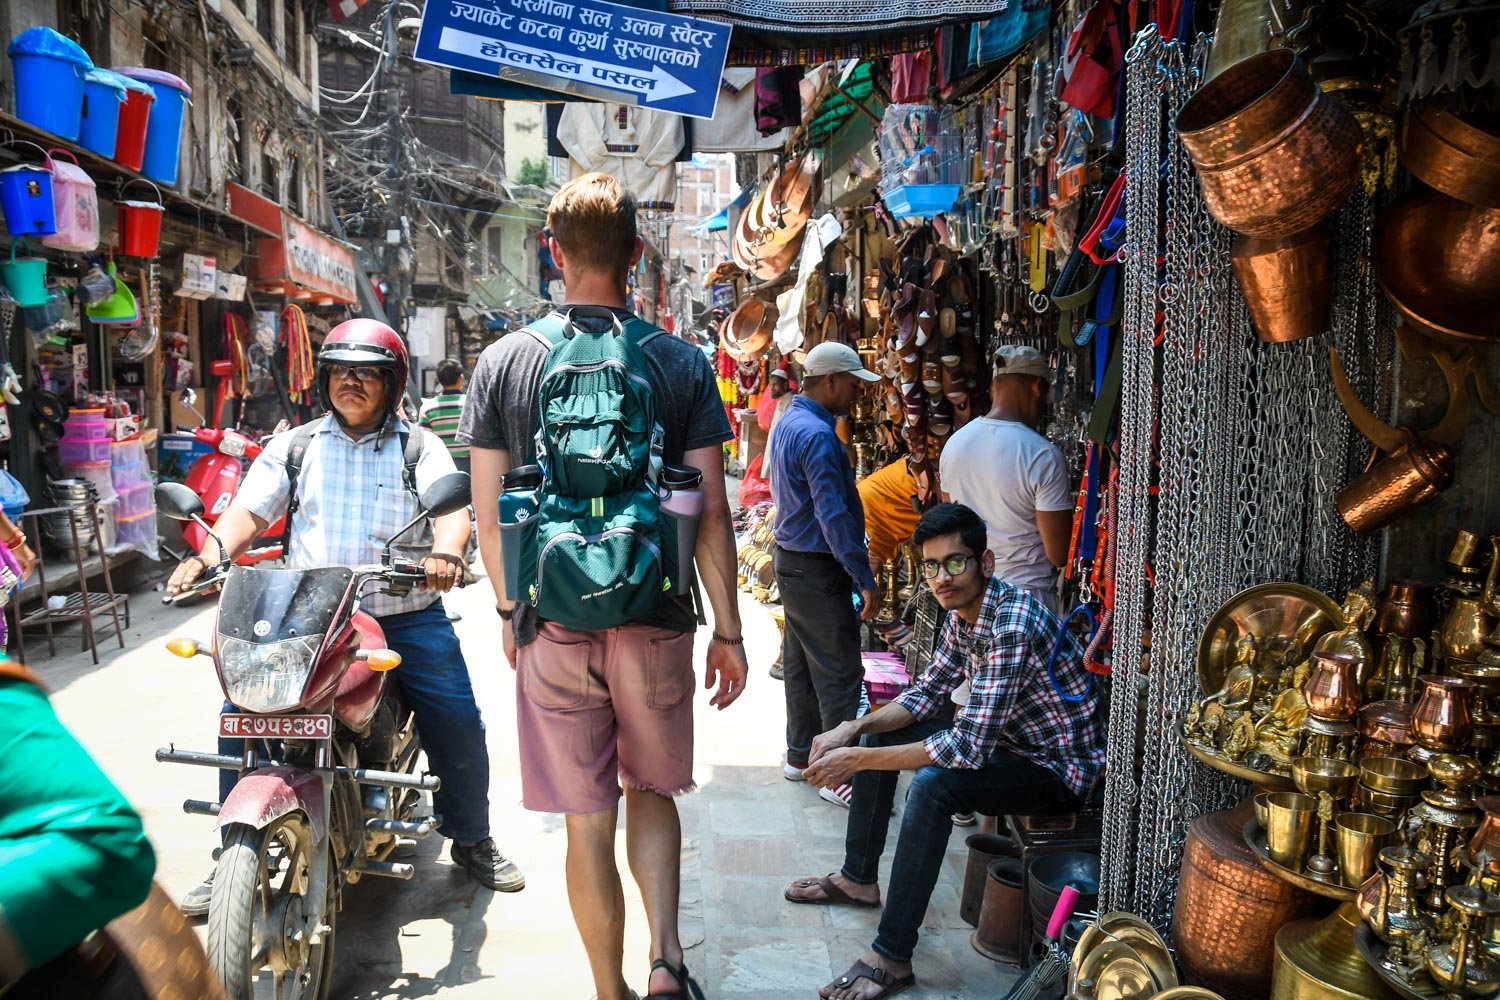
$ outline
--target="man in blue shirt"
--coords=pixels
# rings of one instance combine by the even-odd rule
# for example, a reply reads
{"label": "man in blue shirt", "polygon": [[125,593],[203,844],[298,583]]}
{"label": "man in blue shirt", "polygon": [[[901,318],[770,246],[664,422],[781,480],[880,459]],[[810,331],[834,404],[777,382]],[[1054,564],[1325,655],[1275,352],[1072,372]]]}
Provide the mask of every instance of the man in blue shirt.
{"label": "man in blue shirt", "polygon": [[[771,490],[776,509],[774,568],[786,618],[783,658],[787,722],[787,758],[782,772],[788,780],[802,781],[814,737],[856,716],[862,681],[858,619],[870,620],[878,608],[876,584],[868,562],[863,511],[846,449],[835,433],[835,423],[878,375],[865,369],[857,353],[847,345],[829,342],[814,347],[805,357],[801,392],[774,428],[771,450]],[[820,792],[830,802],[848,807],[850,789],[846,786]],[[853,600],[857,591],[863,603],[857,612]]]}

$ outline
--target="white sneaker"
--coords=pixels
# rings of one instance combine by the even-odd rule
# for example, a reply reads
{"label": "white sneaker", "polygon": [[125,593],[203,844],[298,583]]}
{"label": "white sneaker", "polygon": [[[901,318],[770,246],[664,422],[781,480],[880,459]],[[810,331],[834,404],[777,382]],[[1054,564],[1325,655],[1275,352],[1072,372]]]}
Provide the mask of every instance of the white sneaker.
{"label": "white sneaker", "polygon": [[827,802],[849,809],[852,798],[852,785],[847,783],[840,785],[837,789],[821,788],[818,795]]}
{"label": "white sneaker", "polygon": [[804,774],[806,765],[800,766],[792,764],[784,759],[782,771],[785,779],[794,782],[804,782],[806,779]]}

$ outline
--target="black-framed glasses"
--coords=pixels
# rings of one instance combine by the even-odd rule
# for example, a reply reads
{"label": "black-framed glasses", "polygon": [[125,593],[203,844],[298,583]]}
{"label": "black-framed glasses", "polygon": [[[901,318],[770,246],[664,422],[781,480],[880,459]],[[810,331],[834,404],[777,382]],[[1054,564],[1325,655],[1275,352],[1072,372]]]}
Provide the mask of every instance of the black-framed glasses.
{"label": "black-framed glasses", "polygon": [[381,369],[373,366],[357,366],[353,367],[340,364],[329,364],[329,371],[330,377],[335,380],[342,380],[352,376],[361,382],[375,382],[381,377]]}
{"label": "black-framed glasses", "polygon": [[937,577],[940,569],[946,571],[950,578],[955,578],[964,574],[975,561],[975,557],[963,554],[953,554],[942,560],[922,560],[921,565],[921,572],[924,579],[931,580]]}

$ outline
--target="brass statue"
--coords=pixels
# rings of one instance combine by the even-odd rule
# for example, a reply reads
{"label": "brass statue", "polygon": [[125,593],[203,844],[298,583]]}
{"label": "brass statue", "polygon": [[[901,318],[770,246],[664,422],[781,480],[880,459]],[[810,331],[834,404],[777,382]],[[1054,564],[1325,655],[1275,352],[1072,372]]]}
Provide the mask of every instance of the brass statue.
{"label": "brass statue", "polygon": [[1242,761],[1253,745],[1255,725],[1251,715],[1247,713],[1239,716],[1230,728],[1222,749],[1224,757],[1231,761],[1238,762]]}
{"label": "brass statue", "polygon": [[1253,635],[1246,633],[1236,641],[1234,662],[1227,673],[1223,687],[1210,698],[1228,709],[1248,709],[1252,706],[1256,692],[1257,668],[1260,652],[1258,643]]}
{"label": "brass statue", "polygon": [[1306,701],[1299,686],[1284,688],[1276,697],[1268,713],[1255,724],[1253,737],[1255,749],[1270,759],[1276,772],[1287,773],[1292,759],[1297,756],[1302,728],[1308,716]]}
{"label": "brass statue", "polygon": [[1378,666],[1373,647],[1365,633],[1373,622],[1376,614],[1376,604],[1374,580],[1367,580],[1358,587],[1348,592],[1342,607],[1342,628],[1323,636],[1314,647],[1313,653],[1330,653],[1351,655],[1360,661],[1355,673],[1357,683],[1364,698],[1378,698],[1383,694],[1384,678],[1375,676]]}

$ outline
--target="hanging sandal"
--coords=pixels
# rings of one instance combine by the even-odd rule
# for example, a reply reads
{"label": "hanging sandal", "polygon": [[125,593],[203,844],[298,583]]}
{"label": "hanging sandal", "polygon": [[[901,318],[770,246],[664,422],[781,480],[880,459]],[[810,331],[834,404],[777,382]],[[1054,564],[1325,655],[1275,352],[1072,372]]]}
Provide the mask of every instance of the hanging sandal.
{"label": "hanging sandal", "polygon": [[657,969],[664,969],[673,977],[679,988],[679,992],[671,994],[649,994],[642,1000],[706,1000],[705,994],[689,973],[685,964],[674,967],[662,958],[652,962],[651,970],[653,974]]}

